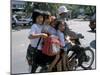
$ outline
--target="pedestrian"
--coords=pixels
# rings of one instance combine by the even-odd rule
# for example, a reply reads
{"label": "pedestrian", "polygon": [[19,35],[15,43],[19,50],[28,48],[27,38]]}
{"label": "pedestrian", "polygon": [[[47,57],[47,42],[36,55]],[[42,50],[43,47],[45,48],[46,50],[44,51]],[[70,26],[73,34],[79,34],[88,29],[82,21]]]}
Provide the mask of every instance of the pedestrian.
{"label": "pedestrian", "polygon": [[49,37],[46,35],[48,34],[42,33],[43,23],[43,15],[42,11],[38,10],[34,10],[32,16],[33,25],[32,25],[29,35],[28,39],[29,37],[30,41],[30,44],[27,51],[27,56],[26,57],[28,61],[28,64],[32,66],[32,70],[31,71],[32,73],[36,71],[37,65],[37,64],[41,63],[41,54],[42,56],[41,52],[41,48],[42,44],[41,45],[42,41],[38,39],[43,38]]}

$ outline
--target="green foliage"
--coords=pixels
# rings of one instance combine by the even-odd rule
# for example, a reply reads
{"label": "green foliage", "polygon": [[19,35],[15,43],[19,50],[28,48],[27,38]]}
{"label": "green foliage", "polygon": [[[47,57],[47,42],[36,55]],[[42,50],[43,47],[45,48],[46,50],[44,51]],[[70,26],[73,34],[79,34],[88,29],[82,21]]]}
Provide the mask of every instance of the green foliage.
{"label": "green foliage", "polygon": [[50,11],[53,15],[56,14],[59,4],[51,3],[34,3],[34,7],[32,8],[37,9],[38,9],[46,11]]}
{"label": "green foliage", "polygon": [[36,2],[35,3],[34,1],[32,6],[32,2],[27,2],[25,7],[25,11],[27,14],[32,12],[33,9],[38,9],[46,11],[50,11],[52,15],[54,15],[58,13],[57,10],[59,7],[59,6],[64,5],[68,8],[67,9],[71,11],[72,18],[73,17],[77,17],[78,13],[79,15],[79,10],[80,8],[84,9],[85,12],[83,13],[87,15],[91,15],[96,11],[96,7],[94,6],[78,5],[71,4],[67,4],[53,3],[46,3],[38,2],[40,3]]}
{"label": "green foliage", "polygon": [[26,2],[24,10],[25,10],[27,16],[28,15],[31,13],[32,13],[33,5],[32,7],[32,2]]}

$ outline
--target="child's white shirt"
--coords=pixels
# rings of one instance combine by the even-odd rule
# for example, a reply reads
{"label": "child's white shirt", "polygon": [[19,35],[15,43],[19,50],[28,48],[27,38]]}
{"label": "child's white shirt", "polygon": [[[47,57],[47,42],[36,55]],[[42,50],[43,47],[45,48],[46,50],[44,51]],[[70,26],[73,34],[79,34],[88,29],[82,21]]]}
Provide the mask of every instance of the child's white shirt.
{"label": "child's white shirt", "polygon": [[57,30],[51,26],[50,27],[48,30],[49,33],[53,35],[56,35],[57,37]]}
{"label": "child's white shirt", "polygon": [[[41,33],[43,26],[42,25],[34,24],[33,24],[30,31],[30,34],[41,34]],[[31,39],[30,38],[31,46],[35,48],[36,47],[39,40],[39,38],[34,38],[36,39]],[[41,50],[42,46],[42,39],[39,44],[38,49]]]}
{"label": "child's white shirt", "polygon": [[57,30],[57,34],[61,43],[62,46],[64,47],[65,46],[65,42],[64,33],[59,30]]}
{"label": "child's white shirt", "polygon": [[50,33],[52,35],[57,35],[57,33],[56,29],[49,25],[45,25],[44,24],[43,29],[42,31]]}

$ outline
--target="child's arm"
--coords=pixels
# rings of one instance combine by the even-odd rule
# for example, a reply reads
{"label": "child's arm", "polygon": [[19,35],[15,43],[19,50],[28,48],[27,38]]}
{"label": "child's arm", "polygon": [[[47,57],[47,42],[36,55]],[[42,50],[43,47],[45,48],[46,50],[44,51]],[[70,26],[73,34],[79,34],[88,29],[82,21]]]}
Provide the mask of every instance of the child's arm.
{"label": "child's arm", "polygon": [[30,39],[41,38],[39,37],[43,38],[46,38],[47,36],[47,34],[41,33],[37,33],[37,25],[33,24],[35,25],[32,25],[28,38]]}
{"label": "child's arm", "polygon": [[40,33],[42,34],[30,34],[28,38],[31,39],[40,38],[40,37],[44,38],[48,37],[48,35],[44,33]]}
{"label": "child's arm", "polygon": [[70,36],[67,36],[66,39],[66,41],[72,45],[73,47],[75,44],[75,40],[71,41],[73,40],[70,40]]}
{"label": "child's arm", "polygon": [[66,46],[65,45],[65,41],[64,34],[62,32],[58,32],[58,36],[62,47]]}
{"label": "child's arm", "polygon": [[67,36],[66,38],[65,36],[65,40],[69,43],[71,42],[70,37],[71,36]]}

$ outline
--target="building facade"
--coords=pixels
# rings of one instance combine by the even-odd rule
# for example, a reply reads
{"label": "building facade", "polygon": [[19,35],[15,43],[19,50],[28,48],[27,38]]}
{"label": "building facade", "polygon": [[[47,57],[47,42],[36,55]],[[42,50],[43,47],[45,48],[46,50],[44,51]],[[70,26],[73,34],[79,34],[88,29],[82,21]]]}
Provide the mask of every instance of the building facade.
{"label": "building facade", "polygon": [[27,2],[23,1],[19,1],[13,0],[11,2],[11,9],[13,13],[16,12],[24,12],[25,4]]}

